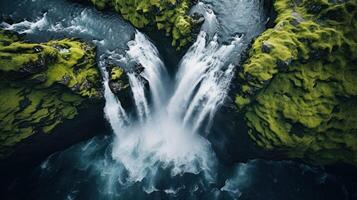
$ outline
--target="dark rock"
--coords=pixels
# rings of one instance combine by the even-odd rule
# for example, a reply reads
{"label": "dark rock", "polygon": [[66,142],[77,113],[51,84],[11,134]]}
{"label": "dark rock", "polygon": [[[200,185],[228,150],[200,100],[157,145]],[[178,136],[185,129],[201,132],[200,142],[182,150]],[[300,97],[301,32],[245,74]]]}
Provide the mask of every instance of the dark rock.
{"label": "dark rock", "polygon": [[15,23],[14,22],[14,21],[11,16],[2,14],[0,19],[2,19],[0,20],[6,23],[11,24]]}
{"label": "dark rock", "polygon": [[205,19],[203,15],[199,13],[195,12],[191,15],[191,17],[193,20],[194,24],[197,24],[199,26],[204,23]]}
{"label": "dark rock", "polygon": [[82,82],[81,88],[82,87],[84,89],[88,89],[92,88],[92,86],[90,82],[86,79]]}
{"label": "dark rock", "polygon": [[[115,77],[115,80],[112,75],[113,70],[124,70],[116,65],[110,64],[107,66],[107,70],[109,74],[109,85],[110,89],[116,96],[120,101],[125,110],[129,111],[129,112],[135,109],[135,104],[132,92],[130,86],[129,82],[129,78],[125,72],[119,77]],[[138,75],[144,71],[144,67],[140,64],[136,64],[136,66],[128,73],[133,73],[137,75]]]}
{"label": "dark rock", "polygon": [[296,12],[293,12],[292,15],[294,17],[292,22],[291,20],[291,24],[294,26],[297,26],[302,22],[305,20]]}
{"label": "dark rock", "polygon": [[38,53],[44,50],[43,49],[41,46],[34,46],[33,48],[34,52]]}
{"label": "dark rock", "polygon": [[19,107],[20,111],[24,110],[24,109],[30,105],[31,105],[31,101],[26,97],[19,102]]}
{"label": "dark rock", "polygon": [[76,84],[70,89],[75,92],[79,92],[81,89],[81,87],[79,83]]}
{"label": "dark rock", "polygon": [[[127,70],[128,74],[129,73],[141,74],[145,69],[140,63],[136,63],[135,66],[130,69]],[[113,68],[112,66],[111,68]]]}
{"label": "dark rock", "polygon": [[268,19],[267,23],[266,24],[266,28],[271,28],[275,26],[275,20],[277,16],[277,13],[274,8],[274,1],[272,0],[264,0],[264,10]]}
{"label": "dark rock", "polygon": [[263,49],[261,49],[263,53],[269,53],[271,49],[271,47],[267,44],[264,42],[263,41],[262,48]]}
{"label": "dark rock", "polygon": [[194,24],[192,32],[193,37],[196,38],[200,31],[202,23],[203,24],[205,20],[205,19],[203,15],[199,13],[196,12],[192,14],[191,17],[193,20],[193,24]]}
{"label": "dark rock", "polygon": [[289,61],[285,61],[278,59],[276,65],[277,63],[277,65],[279,72],[286,72],[288,70],[288,66],[290,63]]}
{"label": "dark rock", "polygon": [[64,85],[68,85],[71,78],[69,77],[71,76],[66,75],[64,76],[63,76],[61,81],[58,82],[62,84]]}
{"label": "dark rock", "polygon": [[44,74],[40,74],[42,73],[38,74],[34,76],[30,79],[30,82],[36,84],[43,83],[47,81],[47,76]]}

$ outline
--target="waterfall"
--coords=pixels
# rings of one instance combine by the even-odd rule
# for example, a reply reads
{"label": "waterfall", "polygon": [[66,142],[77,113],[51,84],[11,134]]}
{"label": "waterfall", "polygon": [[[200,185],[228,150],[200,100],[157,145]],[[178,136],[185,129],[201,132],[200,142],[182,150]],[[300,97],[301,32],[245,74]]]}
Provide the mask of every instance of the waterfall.
{"label": "waterfall", "polygon": [[147,100],[145,96],[145,90],[143,81],[139,74],[137,75],[133,73],[128,73],[129,80],[133,95],[137,112],[140,122],[144,122],[146,118],[148,118],[150,115],[149,106]]}
{"label": "waterfall", "polygon": [[122,131],[123,126],[130,121],[127,115],[120,102],[115,95],[114,95],[109,86],[109,82],[108,73],[106,69],[106,64],[104,59],[104,55],[101,55],[98,63],[100,68],[103,75],[104,95],[106,102],[104,109],[105,116],[109,122],[115,134],[120,134]]}
{"label": "waterfall", "polygon": [[[213,180],[215,176],[216,157],[207,139],[200,134],[200,127],[208,131],[216,112],[225,99],[232,78],[234,73],[235,65],[231,63],[234,50],[242,48],[242,37],[236,36],[227,44],[220,44],[217,34],[211,35],[219,25],[212,10],[206,9],[210,20],[205,22],[208,30],[202,29],[196,41],[180,61],[178,72],[175,80],[170,80],[168,74],[156,48],[145,35],[137,31],[133,40],[127,43],[128,49],[125,54],[116,58],[125,63],[136,108],[138,121],[119,129],[123,134],[116,133],[117,137],[113,144],[112,156],[128,172],[128,182],[137,182],[145,179],[150,183],[146,187],[147,191],[155,191],[155,181],[156,173],[160,168],[169,169],[172,177],[186,173],[198,174],[203,173],[206,180]],[[173,92],[168,92],[167,84],[175,85]]]}
{"label": "waterfall", "polygon": [[235,48],[239,48],[240,46],[241,37],[237,37],[228,45],[220,45],[217,40],[217,36],[214,36],[211,41],[206,41],[207,35],[203,30],[198,36],[197,40],[183,58],[180,64],[176,80],[177,85],[174,93],[169,103],[168,110],[169,114],[174,115],[180,119],[183,118],[183,124],[187,125],[192,121],[192,130],[193,132],[197,131],[204,119],[208,116],[209,120],[208,124],[210,124],[217,109],[223,102],[229,85],[233,75],[234,65],[227,63],[230,59],[230,56]]}
{"label": "waterfall", "polygon": [[[126,52],[129,59],[133,61],[141,67],[143,67],[143,71],[140,72],[140,76],[147,81],[150,87],[150,91],[152,95],[153,105],[154,103],[154,109],[159,109],[163,104],[165,100],[165,96],[166,90],[165,86],[167,82],[168,78],[168,74],[164,65],[159,56],[157,48],[141,33],[137,31],[133,40],[128,43],[129,50]],[[134,77],[131,74],[130,77]]]}
{"label": "waterfall", "polygon": [[[128,43],[128,49],[123,56],[116,56],[112,55],[111,58],[127,63],[127,68],[131,66],[127,73],[132,91],[138,118],[138,122],[131,122],[129,126],[123,127],[117,130],[126,134],[121,134],[115,133],[117,137],[113,144],[113,150],[112,155],[127,171],[129,175],[129,182],[141,181],[145,178],[147,179],[154,178],[156,171],[160,168],[165,168],[170,169],[172,177],[185,173],[194,173],[192,174],[204,173],[208,180],[214,177],[211,170],[214,166],[215,156],[208,141],[203,137],[197,134],[192,134],[192,131],[183,126],[182,121],[167,115],[167,107],[169,96],[166,87],[169,79],[168,74],[156,48],[142,33],[136,32],[134,39]],[[151,191],[155,189],[152,182],[147,187]],[[145,95],[146,89],[149,89],[151,95]],[[147,102],[152,102],[153,106],[152,109]],[[146,81],[149,88],[145,86]]]}

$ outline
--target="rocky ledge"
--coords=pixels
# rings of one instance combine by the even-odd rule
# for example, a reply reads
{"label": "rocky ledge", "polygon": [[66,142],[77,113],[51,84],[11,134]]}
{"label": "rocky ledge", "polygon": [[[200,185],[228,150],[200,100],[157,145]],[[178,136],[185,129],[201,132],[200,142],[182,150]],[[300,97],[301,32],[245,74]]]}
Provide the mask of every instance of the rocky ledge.
{"label": "rocky ledge", "polygon": [[2,162],[10,165],[11,161],[33,161],[39,154],[43,157],[58,149],[58,147],[68,145],[87,137],[91,131],[88,127],[100,126],[104,104],[102,97],[102,90],[101,77],[95,63],[95,48],[91,45],[76,39],[55,40],[44,43],[37,44],[24,42],[19,35],[0,29],[0,139],[0,160],[6,159],[10,162]]}
{"label": "rocky ledge", "polygon": [[357,10],[356,1],[351,0],[341,1],[317,0],[274,0],[274,8],[277,14],[274,27],[266,30],[253,44],[248,57],[238,75],[239,88],[236,94],[236,104],[245,117],[247,123],[250,129],[249,134],[251,139],[259,146],[267,150],[275,150],[280,151],[290,158],[299,158],[315,164],[327,164],[337,162],[342,162],[357,165],[357,64],[357,47],[356,22]]}
{"label": "rocky ledge", "polygon": [[134,109],[134,101],[132,92],[130,87],[128,75],[125,73],[124,69],[118,66],[111,64],[107,66],[107,70],[109,74],[109,86],[111,90],[120,101],[122,106],[127,110],[131,110]]}
{"label": "rocky ledge", "polygon": [[131,22],[136,28],[143,28],[148,26],[155,27],[159,30],[163,30],[166,34],[172,38],[172,46],[174,46],[178,49],[184,47],[192,41],[192,33],[202,22],[202,17],[198,15],[189,16],[188,14],[190,7],[197,1],[191,0],[140,0],[136,1],[118,0],[90,0],[98,9],[103,9],[108,8],[113,9],[121,14],[123,18]]}

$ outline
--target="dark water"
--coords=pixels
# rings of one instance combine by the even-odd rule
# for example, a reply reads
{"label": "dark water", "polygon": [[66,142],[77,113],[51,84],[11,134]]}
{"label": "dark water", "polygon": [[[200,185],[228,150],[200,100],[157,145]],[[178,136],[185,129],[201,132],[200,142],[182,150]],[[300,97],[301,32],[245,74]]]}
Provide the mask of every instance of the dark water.
{"label": "dark water", "polygon": [[[238,163],[231,166],[219,166],[218,175],[214,182],[209,182],[201,174],[184,174],[173,177],[170,174],[170,167],[164,168],[159,168],[154,181],[149,177],[145,178],[140,182],[129,184],[122,172],[121,165],[111,158],[111,136],[102,138],[95,138],[89,141],[74,146],[64,151],[51,156],[34,172],[34,189],[31,195],[34,199],[156,199],[266,199],[348,199],[347,190],[334,176],[326,173],[321,169],[290,161],[275,161],[253,160],[243,163]],[[149,187],[154,183],[155,190]]]}
{"label": "dark water", "polygon": [[[173,159],[163,163],[161,159],[155,160],[148,159],[140,163],[131,163],[133,160],[117,159],[113,158],[113,148],[115,137],[112,133],[106,133],[110,136],[99,136],[75,145],[70,148],[52,155],[44,161],[25,178],[19,183],[14,181],[9,187],[13,199],[241,199],[245,200],[314,199],[353,199],[356,195],[354,186],[356,178],[347,179],[340,176],[344,172],[336,173],[331,173],[323,168],[309,166],[298,162],[288,161],[270,161],[255,159],[242,163],[222,162],[212,146],[218,145],[219,140],[210,140],[214,145],[203,139],[204,147],[197,150],[204,152],[195,159],[189,159],[190,163],[183,163]],[[134,38],[135,29],[116,14],[99,12],[94,9],[67,1],[55,0],[17,0],[7,1],[1,0],[0,5],[0,13],[4,16],[10,16],[16,24],[11,26],[5,24],[1,25],[24,34],[27,40],[37,42],[66,37],[77,37],[96,44],[98,48],[98,55],[107,58],[114,54],[124,53],[127,48],[127,43]],[[263,31],[266,18],[262,9],[257,9],[259,1],[240,0],[232,1],[207,1],[193,9],[203,13],[207,8],[213,10],[217,21],[212,18],[206,20],[203,29],[208,33],[208,37],[213,37],[214,33],[218,33],[220,43],[228,43],[236,33],[245,35],[244,45],[248,45],[252,38]],[[169,56],[173,51],[169,48],[164,55],[163,59],[168,67],[175,68],[170,64],[177,63],[178,55]],[[224,135],[226,130],[218,125],[213,125],[212,130],[222,129]],[[155,41],[161,46],[160,50],[164,49],[165,44],[161,41]],[[141,157],[140,153],[133,153],[132,157]],[[228,117],[217,121],[228,121],[232,119]],[[128,165],[136,169],[127,169]],[[196,156],[195,152],[187,154]],[[218,130],[213,134],[221,134]],[[233,62],[239,62],[237,57]]]}

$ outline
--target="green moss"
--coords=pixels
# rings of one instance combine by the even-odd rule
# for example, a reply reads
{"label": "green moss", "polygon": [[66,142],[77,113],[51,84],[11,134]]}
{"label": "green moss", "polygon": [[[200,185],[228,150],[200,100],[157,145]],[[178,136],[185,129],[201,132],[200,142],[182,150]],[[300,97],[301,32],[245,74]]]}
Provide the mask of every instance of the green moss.
{"label": "green moss", "polygon": [[174,0],[140,0],[136,1],[132,0],[92,0],[90,1],[100,9],[107,7],[113,8],[123,16],[123,18],[131,22],[134,26],[138,28],[142,28],[148,26],[153,26],[160,30],[164,30],[168,36],[172,36],[172,45],[177,47],[179,49],[185,46],[192,40],[191,35],[192,30],[195,25],[194,20],[190,17],[187,14],[191,5],[192,4],[190,0],[182,0],[178,1]]}
{"label": "green moss", "polygon": [[121,68],[117,67],[113,67],[111,70],[110,79],[114,81],[118,80],[123,76],[124,72],[125,71]]}
{"label": "green moss", "polygon": [[250,102],[249,98],[247,98],[237,95],[235,101],[235,103],[239,106],[237,107],[241,108],[250,103]]}
{"label": "green moss", "polygon": [[0,136],[0,157],[4,157],[10,154],[13,147],[25,139],[35,134],[51,133],[57,126],[67,120],[72,119],[78,114],[78,110],[86,98],[98,98],[101,94],[100,75],[95,65],[95,48],[75,39],[67,39],[52,41],[40,44],[26,43],[20,40],[18,36],[12,33],[6,31],[0,30],[0,125],[1,129]]}
{"label": "green moss", "polygon": [[110,65],[108,69],[109,71],[110,76],[109,77],[109,84],[110,88],[114,94],[115,93],[118,97],[119,98],[127,98],[128,96],[128,94],[126,94],[130,91],[130,87],[128,78],[124,71],[121,67],[113,65]]}
{"label": "green moss", "polygon": [[304,0],[299,2],[291,0],[276,0],[274,5],[277,15],[275,27],[267,30],[259,37],[255,41],[238,79],[244,84],[238,92],[236,100],[237,106],[245,112],[247,123],[251,129],[250,136],[258,145],[271,150],[283,150],[288,156],[301,158],[311,162],[322,164],[340,161],[357,165],[357,105],[356,101],[357,93],[357,78],[356,61],[357,57],[356,12],[356,1],[350,1],[335,3],[325,0]]}

